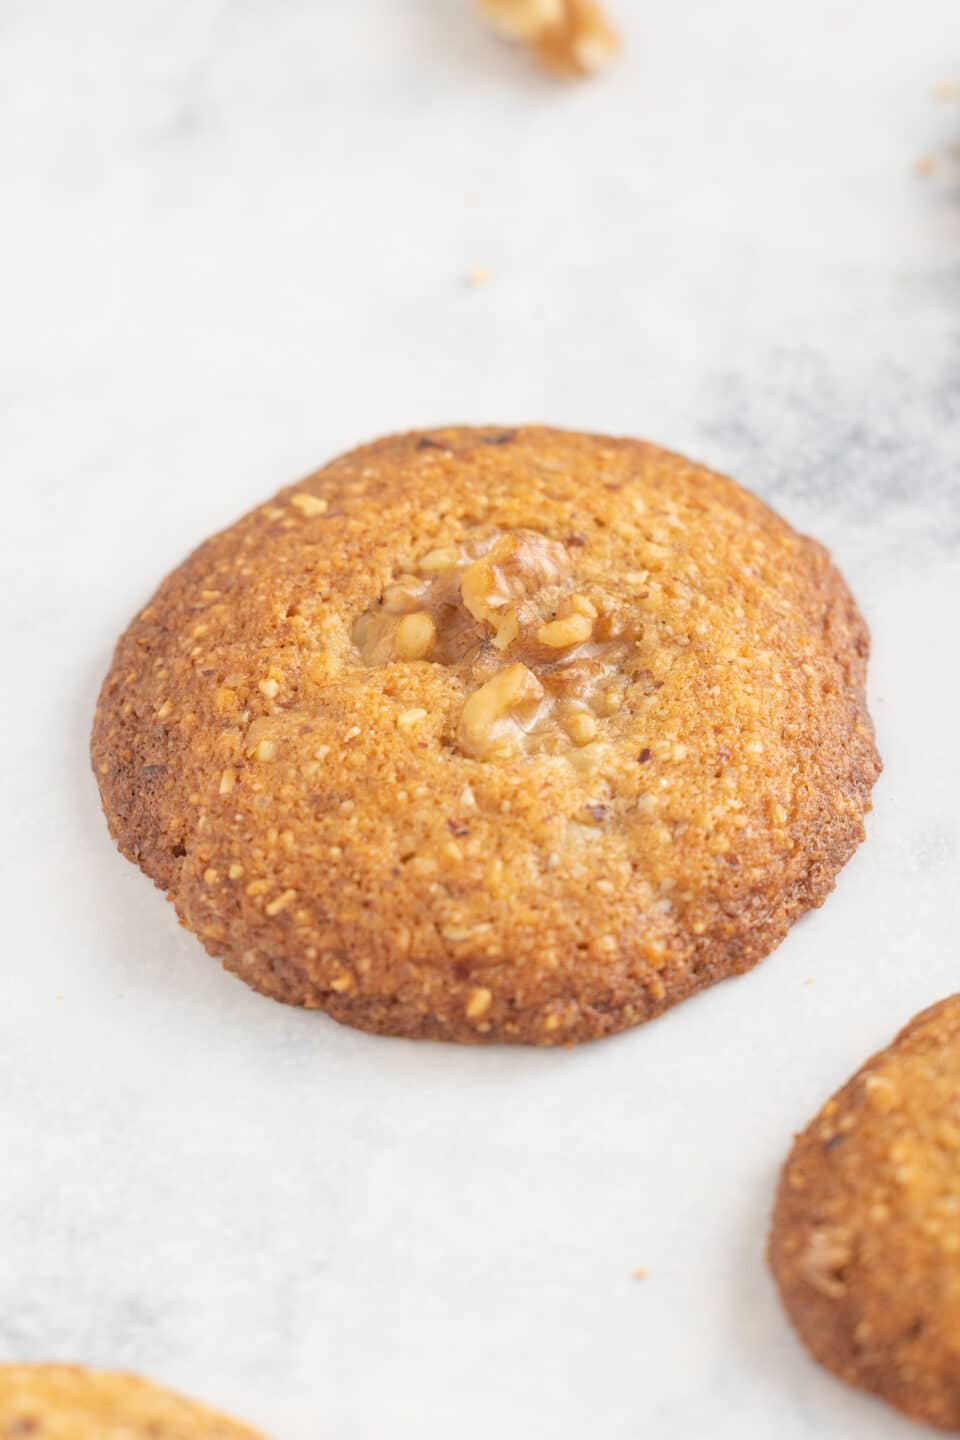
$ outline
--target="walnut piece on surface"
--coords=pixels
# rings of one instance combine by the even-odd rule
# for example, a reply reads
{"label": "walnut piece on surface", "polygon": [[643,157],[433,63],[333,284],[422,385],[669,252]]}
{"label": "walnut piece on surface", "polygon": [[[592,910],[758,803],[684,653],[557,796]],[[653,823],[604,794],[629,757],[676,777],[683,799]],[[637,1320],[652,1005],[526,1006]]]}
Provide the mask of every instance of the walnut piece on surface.
{"label": "walnut piece on surface", "polygon": [[620,47],[619,38],[597,0],[476,0],[478,9],[488,25],[506,38],[523,41],[529,45],[543,67],[557,74],[569,76],[586,76],[601,70],[614,58]]}

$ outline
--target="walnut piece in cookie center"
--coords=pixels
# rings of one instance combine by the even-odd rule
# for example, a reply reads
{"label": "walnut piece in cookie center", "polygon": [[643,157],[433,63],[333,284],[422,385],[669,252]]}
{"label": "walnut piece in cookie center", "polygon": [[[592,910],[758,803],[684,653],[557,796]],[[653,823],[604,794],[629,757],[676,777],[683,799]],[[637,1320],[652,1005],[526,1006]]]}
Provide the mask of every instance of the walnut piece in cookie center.
{"label": "walnut piece in cookie center", "polygon": [[385,589],[379,605],[357,618],[351,635],[365,665],[424,661],[458,668],[469,690],[456,729],[456,746],[465,754],[482,759],[507,759],[517,754],[565,751],[596,741],[600,719],[618,712],[629,677],[622,667],[641,632],[606,593],[576,589],[573,557],[564,545],[532,530],[517,530],[485,537],[479,544],[433,548],[418,561],[414,573],[403,573]]}

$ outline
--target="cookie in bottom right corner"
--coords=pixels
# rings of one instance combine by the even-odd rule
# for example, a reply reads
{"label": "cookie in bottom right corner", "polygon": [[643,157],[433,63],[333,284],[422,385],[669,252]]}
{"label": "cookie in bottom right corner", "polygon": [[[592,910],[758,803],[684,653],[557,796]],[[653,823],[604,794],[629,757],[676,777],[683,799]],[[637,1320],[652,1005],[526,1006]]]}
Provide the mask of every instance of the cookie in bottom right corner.
{"label": "cookie in bottom right corner", "polygon": [[960,995],[953,995],[917,1015],[886,1048],[874,1055],[825,1105],[796,1140],[781,1175],[769,1239],[768,1258],[787,1314],[802,1341],[821,1364],[851,1385],[873,1393],[909,1416],[948,1431],[960,1431]]}

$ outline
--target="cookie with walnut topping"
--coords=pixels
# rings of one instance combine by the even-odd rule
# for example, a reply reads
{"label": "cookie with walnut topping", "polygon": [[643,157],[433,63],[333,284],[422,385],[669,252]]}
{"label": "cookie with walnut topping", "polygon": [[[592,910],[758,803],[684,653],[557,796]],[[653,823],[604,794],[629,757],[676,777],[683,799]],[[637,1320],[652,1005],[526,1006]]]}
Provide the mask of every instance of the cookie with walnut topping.
{"label": "cookie with walnut topping", "polygon": [[34,1440],[264,1440],[252,1430],[137,1377],[121,1373],[101,1372],[60,1364],[0,1365],[0,1437],[30,1437]]}
{"label": "cookie with walnut topping", "polygon": [[913,1417],[947,1430],[960,1431],[960,995],[956,995],[917,1015],[888,1048],[873,1056],[825,1106],[795,1143],[780,1183],[769,1244],[769,1258],[786,1310],[800,1337],[821,1363],[852,1385],[868,1389]]}
{"label": "cookie with walnut topping", "polygon": [[635,1025],[721,978],[751,968],[807,908],[821,903],[859,841],[879,765],[864,701],[867,629],[827,553],[730,480],[648,444],[532,427],[513,430],[456,428],[390,437],[343,456],[209,540],[166,580],[120,641],[96,711],[92,753],[109,825],[122,851],[169,893],[186,925],[234,972],[263,992],[377,1033],[567,1045]]}

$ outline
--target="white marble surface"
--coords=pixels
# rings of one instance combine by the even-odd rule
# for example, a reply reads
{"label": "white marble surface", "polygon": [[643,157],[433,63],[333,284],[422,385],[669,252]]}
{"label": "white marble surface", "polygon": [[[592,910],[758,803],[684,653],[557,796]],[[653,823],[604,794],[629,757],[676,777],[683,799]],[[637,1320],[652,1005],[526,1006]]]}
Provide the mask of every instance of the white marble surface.
{"label": "white marble surface", "polygon": [[[955,0],[814,0],[771,7],[767,0],[620,0],[628,47],[621,67],[591,87],[550,84],[477,28],[461,0],[0,0],[0,456],[3,502],[3,973],[0,982],[0,1356],[67,1356],[143,1370],[249,1416],[279,1440],[485,1439],[895,1438],[908,1425],[815,1369],[787,1330],[762,1263],[774,1177],[791,1135],[833,1087],[919,1007],[959,987],[960,259],[960,105],[933,92],[960,75],[960,25]],[[115,636],[158,579],[202,536],[337,450],[394,428],[432,422],[530,419],[646,435],[728,468],[833,547],[875,630],[872,699],[886,765],[868,837],[832,899],[751,976],[724,984],[642,1031],[571,1053],[472,1051],[367,1038],[255,997],[210,962],[151,886],[116,856],[100,816],[85,747],[94,699]],[[479,266],[493,278],[477,289],[463,279]]]}

